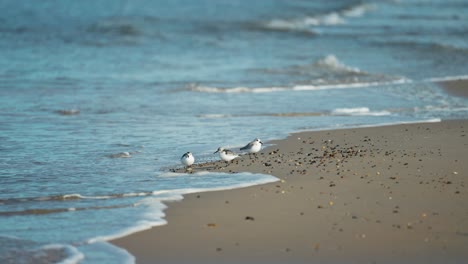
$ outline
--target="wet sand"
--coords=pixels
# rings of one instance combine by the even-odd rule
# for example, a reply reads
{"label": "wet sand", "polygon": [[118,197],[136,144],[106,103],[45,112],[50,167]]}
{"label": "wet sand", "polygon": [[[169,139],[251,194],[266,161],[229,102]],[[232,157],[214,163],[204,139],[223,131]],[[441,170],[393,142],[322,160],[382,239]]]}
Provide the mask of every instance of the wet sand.
{"label": "wet sand", "polygon": [[437,82],[437,84],[441,86],[443,88],[450,94],[457,96],[468,98],[468,80],[464,79],[460,79],[460,80]]}
{"label": "wet sand", "polygon": [[208,163],[195,166],[194,171],[213,170],[227,172],[245,171],[270,174],[279,178],[278,182],[240,189],[186,195],[183,201],[170,203],[166,211],[168,224],[112,241],[116,245],[125,248],[136,257],[137,263],[464,263],[468,258],[468,123],[467,120],[431,123],[313,132],[296,133],[283,140],[268,142],[273,145],[254,156],[242,156],[226,167],[224,162]]}

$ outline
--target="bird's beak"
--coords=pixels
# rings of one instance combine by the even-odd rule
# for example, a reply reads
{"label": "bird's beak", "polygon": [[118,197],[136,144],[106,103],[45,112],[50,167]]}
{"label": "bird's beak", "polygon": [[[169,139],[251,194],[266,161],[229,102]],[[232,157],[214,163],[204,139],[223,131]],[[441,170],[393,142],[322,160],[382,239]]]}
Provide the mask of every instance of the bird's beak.
{"label": "bird's beak", "polygon": [[263,145],[264,144],[261,140],[259,143]]}
{"label": "bird's beak", "polygon": [[218,150],[213,153],[214,154],[215,154],[219,152]]}

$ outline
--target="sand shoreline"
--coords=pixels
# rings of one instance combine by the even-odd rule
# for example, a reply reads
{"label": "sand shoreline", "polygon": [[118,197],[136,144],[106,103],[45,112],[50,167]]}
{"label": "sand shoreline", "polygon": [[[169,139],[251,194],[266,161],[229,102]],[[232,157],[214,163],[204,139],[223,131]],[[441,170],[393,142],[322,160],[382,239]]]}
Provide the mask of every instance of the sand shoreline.
{"label": "sand shoreline", "polygon": [[[183,202],[170,202],[166,211],[168,224],[112,241],[116,245],[126,249],[135,256],[137,263],[371,263],[462,263],[468,256],[468,192],[464,178],[468,167],[466,161],[468,141],[466,135],[467,119],[436,123],[406,124],[325,131],[297,132],[284,139],[273,141],[274,145],[264,150],[256,157],[243,156],[227,167],[221,162],[198,164],[193,171],[249,172],[270,174],[279,178],[278,182],[231,190],[207,192],[185,195]],[[468,97],[468,80],[452,80],[437,82],[445,91],[455,96]]]}
{"label": "sand shoreline", "polygon": [[468,194],[465,184],[468,167],[465,161],[468,153],[467,120],[434,123],[296,133],[283,140],[273,141],[275,145],[264,150],[256,158],[243,156],[227,167],[222,162],[202,164],[199,169],[239,172],[244,171],[270,174],[280,178],[279,182],[238,189],[185,195],[183,202],[171,202],[166,212],[168,224],[112,241],[116,245],[126,249],[135,256],[137,263],[340,263],[416,263],[459,263],[468,257]]}

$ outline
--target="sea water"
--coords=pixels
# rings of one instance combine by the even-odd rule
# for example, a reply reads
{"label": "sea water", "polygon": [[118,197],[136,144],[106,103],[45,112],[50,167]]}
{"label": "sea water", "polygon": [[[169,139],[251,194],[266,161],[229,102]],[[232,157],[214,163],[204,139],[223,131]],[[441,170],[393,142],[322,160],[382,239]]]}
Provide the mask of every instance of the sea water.
{"label": "sea water", "polygon": [[468,2],[460,0],[319,1],[279,0],[245,1],[237,0],[111,1],[1,0],[0,8],[0,263],[132,263],[135,257],[105,241],[164,223],[165,201],[180,200],[185,193],[234,188],[274,181],[275,177],[258,174],[225,174],[219,173],[173,174],[168,169],[180,166],[179,157],[187,151],[193,152],[197,163],[219,159],[213,152],[220,146],[236,149],[256,137],[265,141],[286,136],[292,131],[333,129],[466,118],[468,114],[468,100],[445,93],[434,81],[448,79],[468,78]]}

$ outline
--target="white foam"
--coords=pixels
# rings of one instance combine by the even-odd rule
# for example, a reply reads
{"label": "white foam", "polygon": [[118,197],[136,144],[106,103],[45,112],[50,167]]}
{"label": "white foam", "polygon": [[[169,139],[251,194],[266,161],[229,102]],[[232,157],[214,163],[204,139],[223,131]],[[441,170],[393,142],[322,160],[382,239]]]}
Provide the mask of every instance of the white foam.
{"label": "white foam", "polygon": [[57,263],[59,264],[75,264],[80,262],[80,261],[84,259],[84,254],[82,253],[76,248],[70,245],[52,244],[48,244],[50,245],[43,246],[42,249],[45,250],[58,250],[63,249],[67,253],[68,257],[61,261]]}
{"label": "white foam", "polygon": [[162,211],[167,208],[160,200],[156,199],[152,199],[151,202],[145,201],[141,201],[134,206],[138,206],[144,204],[149,206],[148,212],[142,216],[143,219],[139,221],[133,226],[120,231],[114,234],[100,236],[89,239],[87,243],[91,244],[99,242],[104,242],[116,239],[127,236],[134,233],[142,231],[147,230],[155,226],[163,225],[167,223],[163,218],[165,215]]}
{"label": "white foam", "polygon": [[[134,205],[139,206],[144,205],[149,209],[142,215],[142,219],[133,226],[114,234],[95,237],[88,240],[87,243],[91,244],[99,242],[103,242],[112,240],[127,236],[134,233],[149,229],[155,226],[163,225],[167,223],[164,219],[165,215],[164,211],[167,207],[163,202],[175,201],[179,201],[183,199],[183,195],[193,193],[225,190],[241,188],[250,186],[263,184],[278,181],[276,177],[266,175],[255,181],[246,182],[214,188],[189,188],[170,190],[160,190],[152,192],[152,196],[143,199]],[[204,171],[195,173],[192,175],[203,177],[201,176],[212,174],[226,174],[216,172],[216,173]],[[186,175],[188,174],[176,173],[166,173],[169,177]],[[243,173],[247,175],[251,173]]]}
{"label": "white foam", "polygon": [[[383,86],[400,84],[411,83],[414,81],[405,78],[401,78],[393,81],[373,82],[365,82],[347,83],[337,84],[315,85],[297,85],[290,87],[264,87],[258,88],[254,87],[252,88],[245,87],[223,88],[211,87],[203,86],[189,87],[193,91],[208,93],[269,93],[273,92],[296,91],[311,91],[322,90],[335,89],[358,88],[363,88],[377,86]],[[221,117],[226,117],[223,115],[219,116]],[[208,115],[209,118],[213,115]],[[218,116],[214,115],[214,117],[218,117]]]}
{"label": "white foam", "polygon": [[67,194],[62,196],[64,200],[65,199],[74,199],[83,198],[83,196],[79,194]]}
{"label": "white foam", "polygon": [[423,112],[427,111],[434,112],[463,112],[468,111],[468,107],[452,107],[448,105],[437,106],[427,105],[429,106],[425,106],[422,108],[418,107],[414,107],[413,111],[414,110],[416,112]]}
{"label": "white foam", "polygon": [[[412,124],[434,123],[436,123],[442,122],[442,119],[438,118],[434,118],[432,119],[427,119],[411,121],[404,121],[396,122],[382,123],[369,125],[365,125],[357,126],[356,128],[376,127],[391,126],[395,125]],[[344,128],[345,129],[349,127]]]}
{"label": "white foam", "polygon": [[120,197],[131,197],[146,196],[151,194],[152,193],[137,192],[135,193],[131,193],[119,194],[111,195],[91,196],[86,196],[79,194],[67,194],[62,196],[62,197],[64,200],[69,199],[93,199],[97,200],[104,199],[110,199]]}
{"label": "white foam", "polygon": [[111,196],[106,196],[108,195],[102,196],[84,196],[80,194],[66,194],[68,195],[63,195],[63,199],[109,199],[113,197]]}
{"label": "white foam", "polygon": [[277,30],[296,30],[302,28],[301,24],[295,21],[291,21],[279,19],[275,19],[267,22],[263,25],[267,28]]}
{"label": "white foam", "polygon": [[331,113],[334,115],[342,115],[361,116],[381,116],[390,115],[392,114],[388,111],[372,111],[367,107],[360,107],[356,108],[340,108],[334,109]]}
{"label": "white foam", "polygon": [[306,17],[299,19],[275,19],[265,22],[263,26],[269,29],[283,31],[308,31],[312,33],[317,33],[309,27],[314,26],[326,25],[327,26],[345,24],[346,21],[337,13],[330,13],[325,15],[314,17]]}
{"label": "white foam", "polygon": [[315,64],[319,66],[320,66],[336,70],[349,72],[354,73],[361,73],[361,70],[357,68],[348,66],[339,61],[335,55],[334,54],[330,54],[328,55],[322,59],[318,60]]}
{"label": "white foam", "polygon": [[321,15],[313,16],[308,16],[303,18],[289,19],[273,19],[264,23],[264,27],[275,30],[299,30],[297,31],[311,30],[310,27],[319,26],[330,26],[346,24],[346,18],[354,18],[363,16],[366,13],[375,9],[375,5],[369,4],[358,4],[360,5],[353,6],[347,9],[340,11],[332,12]]}
{"label": "white foam", "polygon": [[199,117],[204,118],[225,118],[232,117],[232,115],[224,114],[201,114],[203,115],[199,115]]}
{"label": "white foam", "polygon": [[345,24],[346,22],[344,18],[339,14],[335,12],[322,16],[320,19],[320,24],[329,26],[330,25],[336,25]]}
{"label": "white foam", "polygon": [[366,13],[370,11],[373,11],[376,7],[375,5],[371,4],[359,4],[343,11],[342,14],[347,17],[360,17],[364,15]]}
{"label": "white foam", "polygon": [[124,197],[131,197],[146,196],[150,194],[143,192],[139,192],[141,193],[129,193],[121,195]]}
{"label": "white foam", "polygon": [[424,81],[429,82],[440,82],[449,81],[464,80],[468,80],[468,75],[462,75],[458,76],[454,76],[440,77],[429,78],[424,80]]}

